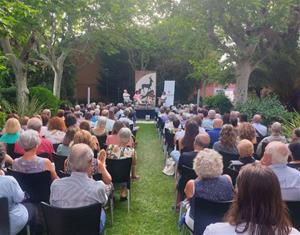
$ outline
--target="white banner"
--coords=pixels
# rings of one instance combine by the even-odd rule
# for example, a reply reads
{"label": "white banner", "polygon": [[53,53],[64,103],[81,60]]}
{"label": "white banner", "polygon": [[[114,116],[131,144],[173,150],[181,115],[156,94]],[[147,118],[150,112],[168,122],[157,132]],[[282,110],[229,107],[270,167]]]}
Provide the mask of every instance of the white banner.
{"label": "white banner", "polygon": [[175,86],[175,81],[164,81],[164,91],[166,94],[167,98],[165,104],[166,106],[170,106],[174,105]]}

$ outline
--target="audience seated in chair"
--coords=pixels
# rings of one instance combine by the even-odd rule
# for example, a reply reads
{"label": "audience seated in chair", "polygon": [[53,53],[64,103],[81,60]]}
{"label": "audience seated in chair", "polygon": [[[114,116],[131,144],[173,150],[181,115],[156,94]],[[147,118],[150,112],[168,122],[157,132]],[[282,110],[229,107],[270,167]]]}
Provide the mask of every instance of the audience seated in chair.
{"label": "audience seated in chair", "polygon": [[288,146],[292,156],[292,161],[288,163],[288,166],[296,169],[299,171],[300,171],[300,142],[295,141],[295,142],[290,143],[289,146]]}
{"label": "audience seated in chair", "polygon": [[233,187],[231,179],[228,175],[222,175],[223,169],[223,165],[222,156],[214,150],[209,149],[205,149],[200,151],[194,161],[193,167],[198,177],[194,180],[190,180],[186,185],[185,190],[186,197],[190,200],[190,206],[187,211],[185,218],[185,222],[192,231],[194,227],[194,213],[195,215],[193,198],[197,197],[212,201],[231,201],[233,197]]}
{"label": "audience seated in chair", "polygon": [[278,141],[283,143],[287,143],[286,137],[281,135],[281,130],[282,128],[280,123],[278,122],[274,122],[271,126],[271,135],[262,139],[262,141],[258,144],[256,152],[257,157],[258,156],[262,156],[264,151],[265,150],[261,147],[264,145],[265,142],[267,144],[273,141]]}
{"label": "audience seated in chair", "polygon": [[[101,181],[96,181],[88,177],[91,173],[92,169],[92,159],[94,158],[94,154],[91,148],[86,144],[76,144],[72,146],[69,158],[69,164],[71,168],[71,176],[60,179],[55,180],[51,186],[50,203],[53,206],[63,208],[73,208],[87,206],[96,203],[101,203],[103,206],[107,201],[108,197],[105,190],[105,184]],[[102,211],[101,216],[101,231],[103,231],[105,223],[105,213],[106,212]],[[105,168],[104,163],[101,162],[101,167],[102,172],[106,172]]]}
{"label": "audience seated in chair", "polygon": [[[43,138],[40,136],[39,135],[40,142],[36,149],[37,155],[41,153],[48,153],[49,157],[49,159],[52,159],[52,154],[54,151],[53,146],[51,142],[45,138]],[[41,129],[42,125],[42,121],[38,118],[36,117],[32,117],[34,118],[30,118],[27,125],[27,130],[34,130],[38,132],[40,134]],[[15,147],[15,153],[23,155],[25,152],[25,150],[20,146],[18,142],[16,142]]]}
{"label": "audience seated in chair", "polygon": [[73,127],[69,127],[66,132],[66,133],[62,142],[58,147],[56,151],[56,154],[62,156],[69,156],[70,152],[70,144],[71,144],[78,129]]}
{"label": "audience seated in chair", "polygon": [[234,160],[230,162],[229,168],[237,172],[238,173],[243,166],[249,164],[254,163],[256,160],[253,158],[254,150],[253,144],[248,140],[244,139],[245,140],[241,140],[238,144],[237,147],[239,155],[239,160]]}
{"label": "audience seated in chair", "polygon": [[220,136],[219,141],[218,141],[213,145],[213,149],[218,152],[222,152],[228,154],[236,155],[238,154],[237,147],[237,136],[236,132],[234,128],[231,124],[225,124],[222,128],[220,132]]}
{"label": "audience seated in chair", "polygon": [[[110,159],[115,159],[132,158],[132,168],[131,172],[132,176],[131,175],[132,179],[139,179],[139,177],[136,172],[136,168],[137,156],[135,149],[131,147],[127,147],[131,137],[131,132],[129,128],[124,127],[122,128],[121,128],[118,134],[119,144],[120,145],[109,145],[106,151],[107,153],[107,158]],[[126,193],[127,191],[125,187],[122,187],[121,194],[121,198],[126,198]]]}
{"label": "audience seated in chair", "polygon": [[280,185],[283,200],[288,201],[300,201],[300,172],[297,170],[287,166],[287,163],[289,155],[289,150],[287,145],[281,142],[275,141],[269,143],[266,148],[261,162],[265,165],[270,167],[278,178]]}
{"label": "audience seated in chair", "polygon": [[13,160],[12,169],[19,172],[26,173],[36,173],[46,171],[50,171],[52,179],[54,180],[54,179],[58,178],[54,168],[52,164],[49,159],[45,158],[42,158],[37,156],[37,150],[39,145],[40,147],[41,139],[38,132],[34,130],[31,129],[24,131],[21,135],[18,142],[19,146],[25,151],[22,157]]}
{"label": "audience seated in chair", "polygon": [[225,217],[225,222],[212,224],[207,227],[203,234],[206,235],[217,235],[256,234],[300,234],[297,230],[292,227],[288,214],[287,208],[282,200],[278,179],[271,169],[254,163],[243,167],[237,179],[237,193],[231,207]]}
{"label": "audience seated in chair", "polygon": [[45,138],[46,138],[53,144],[57,144],[62,143],[63,140],[65,135],[65,129],[66,129],[65,125],[64,120],[58,117],[52,117],[48,122],[48,130],[45,134]]}
{"label": "audience seated in chair", "polygon": [[223,123],[222,119],[217,118],[213,120],[213,129],[208,131],[207,133],[209,134],[211,142],[210,145],[211,148],[218,140],[219,142],[220,133]]}

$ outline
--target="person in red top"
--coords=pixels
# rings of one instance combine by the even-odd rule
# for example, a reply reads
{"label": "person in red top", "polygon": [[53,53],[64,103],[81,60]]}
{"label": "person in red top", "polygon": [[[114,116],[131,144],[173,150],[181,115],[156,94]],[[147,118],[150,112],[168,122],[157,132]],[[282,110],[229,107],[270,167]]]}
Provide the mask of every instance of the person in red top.
{"label": "person in red top", "polygon": [[[37,155],[41,154],[42,153],[47,153],[50,160],[52,160],[52,155],[54,151],[55,153],[52,143],[47,139],[43,138],[40,136],[41,143],[39,145],[37,149]],[[40,133],[42,125],[42,121],[38,118],[36,117],[32,117],[34,118],[29,119],[27,125],[27,129],[32,129]],[[23,155],[25,153],[24,149],[20,146],[18,142],[16,142],[14,149],[14,151],[15,153]]]}

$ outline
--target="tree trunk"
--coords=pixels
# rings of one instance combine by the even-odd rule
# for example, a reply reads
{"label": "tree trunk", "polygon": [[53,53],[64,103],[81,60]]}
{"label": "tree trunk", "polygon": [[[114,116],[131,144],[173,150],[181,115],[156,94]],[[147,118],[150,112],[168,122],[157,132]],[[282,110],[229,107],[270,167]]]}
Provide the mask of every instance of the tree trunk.
{"label": "tree trunk", "polygon": [[63,68],[59,68],[61,69],[53,69],[54,73],[54,78],[53,91],[53,95],[57,97],[59,99],[60,99],[61,87],[62,78],[63,72]]}
{"label": "tree trunk", "polygon": [[235,102],[240,102],[244,103],[247,101],[248,93],[248,89],[249,79],[251,74],[254,69],[254,67],[250,62],[250,61],[245,60],[247,61],[238,61],[235,70],[236,81],[235,96]]}
{"label": "tree trunk", "polygon": [[62,52],[62,54],[58,57],[56,61],[52,61],[52,65],[51,66],[54,73],[54,78],[53,91],[53,95],[60,99],[61,89],[62,76],[63,76],[64,65],[65,59],[66,59],[68,54],[64,52]]}
{"label": "tree trunk", "polygon": [[25,65],[20,65],[18,66],[23,66],[17,70],[19,71],[15,71],[16,80],[17,96],[17,105],[21,107],[23,110],[26,106],[27,107],[28,102],[28,98],[29,92],[27,85],[27,71],[23,68],[21,68]]}
{"label": "tree trunk", "polygon": [[7,36],[5,37],[0,39],[1,46],[13,69],[16,79],[17,99],[17,105],[23,108],[24,109],[28,103],[28,97],[29,91],[27,85],[27,71],[25,63],[21,60],[14,54],[11,46],[9,37]]}

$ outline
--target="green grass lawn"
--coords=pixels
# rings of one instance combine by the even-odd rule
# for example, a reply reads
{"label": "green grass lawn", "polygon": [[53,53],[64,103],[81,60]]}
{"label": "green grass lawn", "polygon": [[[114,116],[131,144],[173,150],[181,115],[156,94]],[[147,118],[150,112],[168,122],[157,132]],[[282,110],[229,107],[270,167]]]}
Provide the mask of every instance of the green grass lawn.
{"label": "green grass lawn", "polygon": [[133,182],[131,192],[132,197],[131,204],[131,211],[127,213],[127,202],[120,202],[117,196],[114,209],[114,223],[112,227],[109,222],[109,214],[107,217],[106,235],[116,235],[120,234],[124,235],[159,234],[178,234],[177,225],[177,216],[171,208],[174,202],[174,178],[163,175],[162,170],[164,164],[164,160],[161,146],[159,142],[156,130],[154,124],[139,124],[140,128],[137,137],[138,145],[137,149],[138,157],[138,173],[141,177],[140,181]]}

